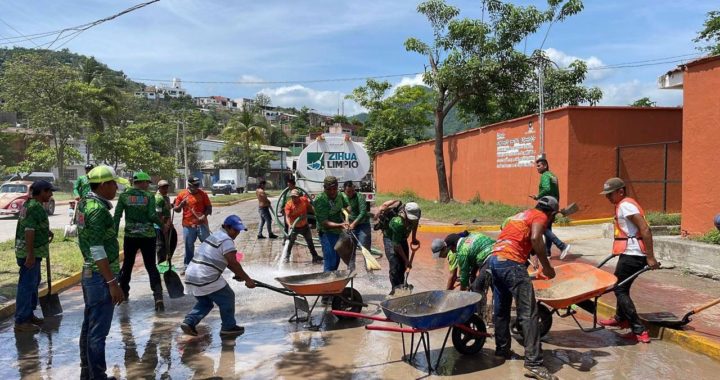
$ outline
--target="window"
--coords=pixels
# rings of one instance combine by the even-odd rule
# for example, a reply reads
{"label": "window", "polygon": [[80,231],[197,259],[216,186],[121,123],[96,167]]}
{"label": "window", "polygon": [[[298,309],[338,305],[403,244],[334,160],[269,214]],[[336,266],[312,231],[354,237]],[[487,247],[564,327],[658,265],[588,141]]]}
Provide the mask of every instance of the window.
{"label": "window", "polygon": [[64,169],[63,174],[64,178],[68,180],[74,180],[78,178],[78,170],[76,169]]}

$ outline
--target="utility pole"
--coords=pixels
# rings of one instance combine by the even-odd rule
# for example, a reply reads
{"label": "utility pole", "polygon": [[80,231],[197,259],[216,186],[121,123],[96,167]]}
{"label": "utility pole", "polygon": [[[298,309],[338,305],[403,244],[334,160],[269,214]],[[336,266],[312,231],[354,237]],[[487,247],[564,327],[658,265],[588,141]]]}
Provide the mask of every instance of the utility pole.
{"label": "utility pole", "polygon": [[186,130],[185,125],[184,115],[185,114],[181,113],[182,134],[183,134],[184,164],[184,173],[186,181],[186,183],[189,178],[189,170],[188,166],[187,149]]}
{"label": "utility pole", "polygon": [[545,158],[545,146],[544,142],[545,138],[544,117],[544,72],[543,68],[544,62],[542,55],[538,56],[538,69],[539,109],[540,141],[540,154],[541,158]]}

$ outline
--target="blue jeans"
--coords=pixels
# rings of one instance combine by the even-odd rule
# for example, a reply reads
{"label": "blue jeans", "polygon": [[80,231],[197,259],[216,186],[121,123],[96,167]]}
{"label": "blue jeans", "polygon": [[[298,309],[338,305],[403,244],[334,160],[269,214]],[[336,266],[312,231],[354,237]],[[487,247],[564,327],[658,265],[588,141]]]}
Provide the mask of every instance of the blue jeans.
{"label": "blue jeans", "polygon": [[267,231],[269,236],[274,235],[272,231],[272,217],[270,211],[270,207],[259,207],[258,210],[260,218],[260,223],[259,227],[258,236],[261,236],[264,225],[267,224]]}
{"label": "blue jeans", "polygon": [[199,238],[200,242],[202,242],[210,235],[209,228],[207,224],[202,224],[195,227],[183,226],[183,231],[185,248],[185,252],[184,263],[186,267],[192,260],[194,256],[195,245],[195,241]]}
{"label": "blue jeans", "polygon": [[550,257],[551,255],[551,249],[553,244],[562,252],[567,246],[567,244],[560,240],[552,231],[552,222],[546,229],[544,234],[546,247],[547,256]]}
{"label": "blue jeans", "polygon": [[105,341],[110,329],[113,316],[114,308],[110,294],[109,288],[101,274],[93,271],[90,277],[83,275],[82,282],[83,295],[85,304],[84,315],[79,343],[80,349],[81,372],[80,379],[106,379]]}
{"label": "blue jeans", "polygon": [[339,234],[324,232],[320,235],[320,240],[322,248],[324,261],[324,272],[334,271],[338,269],[340,261],[340,258],[334,248],[340,236]]}
{"label": "blue jeans", "polygon": [[490,259],[489,265],[492,275],[493,297],[493,320],[495,328],[495,335],[496,351],[505,352],[509,351],[511,346],[510,323],[510,314],[513,297],[515,300],[517,317],[524,336],[525,360],[525,365],[535,367],[543,364],[542,353],[538,325],[539,321],[536,301],[532,284],[525,265],[514,261],[493,255]]}
{"label": "blue jeans", "polygon": [[37,257],[33,267],[29,269],[24,266],[26,258],[16,258],[19,269],[19,278],[17,286],[15,319],[15,323],[18,324],[29,322],[38,304],[38,289],[41,275],[40,271],[42,259]]}
{"label": "blue jeans", "polygon": [[213,309],[213,304],[217,304],[219,309],[222,323],[222,330],[230,329],[236,326],[235,311],[235,294],[228,283],[226,286],[219,290],[203,296],[195,296],[197,301],[194,307],[184,318],[184,323],[194,327]]}

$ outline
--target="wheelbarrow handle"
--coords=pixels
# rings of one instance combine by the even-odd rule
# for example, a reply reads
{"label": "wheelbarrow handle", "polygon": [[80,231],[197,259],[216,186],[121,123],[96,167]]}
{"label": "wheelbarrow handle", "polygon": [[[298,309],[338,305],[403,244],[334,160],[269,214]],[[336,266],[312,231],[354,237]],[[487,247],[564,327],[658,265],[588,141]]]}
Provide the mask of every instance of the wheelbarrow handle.
{"label": "wheelbarrow handle", "polygon": [[602,261],[595,267],[600,268],[605,265],[605,264],[616,256],[615,254],[610,254],[602,260]]}
{"label": "wheelbarrow handle", "polygon": [[486,338],[493,337],[493,334],[492,334],[485,332],[477,331],[465,325],[461,324],[457,324],[453,326],[453,327],[463,331],[464,332],[469,335],[479,338],[485,337]]}
{"label": "wheelbarrow handle", "polygon": [[605,293],[608,293],[615,290],[617,288],[624,285],[633,280],[643,273],[651,269],[650,266],[646,265],[641,269],[633,274],[629,277],[625,279],[621,282],[617,284],[612,288],[606,291]]}
{"label": "wheelbarrow handle", "polygon": [[[253,280],[253,281],[257,287],[265,288],[285,295],[291,296],[295,296],[296,294],[288,289],[276,287],[257,280]],[[242,281],[243,280],[236,276],[235,275],[234,279],[238,281]]]}
{"label": "wheelbarrow handle", "polygon": [[417,329],[409,327],[388,326],[384,326],[366,325],[365,329],[369,330],[380,331],[396,332],[407,333],[420,333],[425,332],[428,330]]}
{"label": "wheelbarrow handle", "polygon": [[384,322],[392,322],[388,318],[384,317],[365,314],[361,313],[351,312],[340,310],[331,310],[332,314],[337,316],[344,317],[356,318],[365,319]]}

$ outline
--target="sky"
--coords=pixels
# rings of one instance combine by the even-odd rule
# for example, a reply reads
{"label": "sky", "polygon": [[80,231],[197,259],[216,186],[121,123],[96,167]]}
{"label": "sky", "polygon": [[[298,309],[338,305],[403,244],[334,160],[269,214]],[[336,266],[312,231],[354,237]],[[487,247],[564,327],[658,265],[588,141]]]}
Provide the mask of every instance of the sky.
{"label": "sky", "polygon": [[[424,70],[427,58],[404,50],[403,42],[412,36],[429,41],[432,34],[428,21],[416,11],[418,1],[394,0],[315,0],[311,1],[249,0],[163,0],[88,29],[72,38],[62,38],[50,46],[94,57],[116,70],[121,70],[130,78],[152,85],[178,77],[192,96],[254,97],[259,91],[269,95],[273,105],[292,107],[308,106],[322,113],[352,115],[362,111],[361,106],[343,98],[368,77],[382,76],[395,85],[422,83],[418,73]],[[559,67],[566,66],[575,59],[586,60],[590,69],[585,85],[600,87],[604,95],[600,105],[626,105],[642,97],[648,97],[662,106],[682,105],[682,91],[657,89],[657,78],[680,63],[700,55],[693,40],[701,28],[708,11],[720,8],[720,0],[584,0],[585,8],[581,13],[551,27],[544,26],[517,48],[529,52],[541,47]],[[48,47],[53,38],[23,39],[18,37],[54,31],[87,23],[112,15],[147,0],[62,0],[2,0],[0,4],[0,46]],[[478,18],[482,16],[482,1],[449,0],[448,4],[459,7],[462,17]],[[515,0],[514,4],[533,5],[545,9],[546,0]],[[598,67],[632,62],[631,67],[602,69]],[[194,83],[190,82],[236,82],[232,83]]]}

